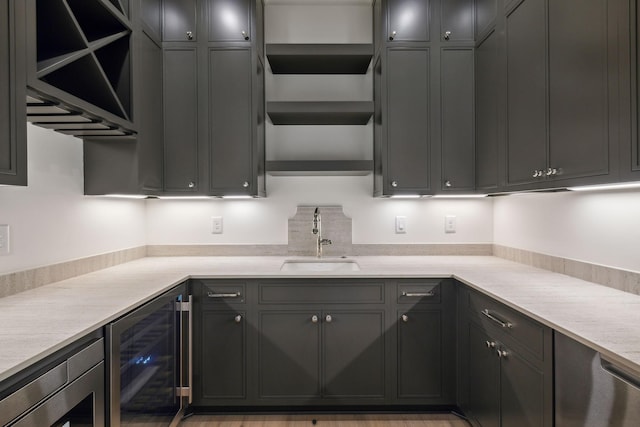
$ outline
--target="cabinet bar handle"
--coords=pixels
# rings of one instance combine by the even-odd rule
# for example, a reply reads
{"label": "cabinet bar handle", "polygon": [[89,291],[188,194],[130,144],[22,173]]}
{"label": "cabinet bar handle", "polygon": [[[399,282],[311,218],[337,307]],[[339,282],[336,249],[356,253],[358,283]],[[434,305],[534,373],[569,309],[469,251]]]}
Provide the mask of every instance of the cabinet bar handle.
{"label": "cabinet bar handle", "polygon": [[208,292],[208,297],[211,298],[237,298],[241,296],[240,292],[232,293],[220,293]]}
{"label": "cabinet bar handle", "polygon": [[488,309],[481,310],[481,314],[498,324],[503,328],[512,328],[513,324],[510,322],[506,322],[496,317],[490,313]]}
{"label": "cabinet bar handle", "polygon": [[435,295],[436,294],[432,291],[427,292],[423,293],[417,292],[409,292],[403,291],[402,294],[403,297],[431,297]]}

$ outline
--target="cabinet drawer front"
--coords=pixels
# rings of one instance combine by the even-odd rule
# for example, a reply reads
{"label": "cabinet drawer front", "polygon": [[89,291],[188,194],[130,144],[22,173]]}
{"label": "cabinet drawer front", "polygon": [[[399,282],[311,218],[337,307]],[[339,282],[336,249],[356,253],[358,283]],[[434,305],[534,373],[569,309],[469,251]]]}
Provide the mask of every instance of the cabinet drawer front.
{"label": "cabinet drawer front", "polygon": [[260,304],[297,303],[367,303],[371,304],[384,303],[384,283],[308,283],[301,282],[297,283],[266,283],[260,284]]}
{"label": "cabinet drawer front", "polygon": [[402,282],[397,284],[397,303],[416,303],[439,304],[441,301],[441,280],[420,280],[422,281]]}
{"label": "cabinet drawer front", "polygon": [[204,304],[217,303],[222,303],[227,304],[232,303],[241,304],[245,303],[246,287],[246,282],[210,281],[200,281],[201,288],[199,293]]}
{"label": "cabinet drawer front", "polygon": [[529,351],[538,359],[544,359],[544,334],[545,326],[542,325],[520,313],[486,296],[471,292],[469,295],[469,309],[471,318],[474,318],[484,326],[488,334],[497,333],[503,333],[512,338],[525,349]]}

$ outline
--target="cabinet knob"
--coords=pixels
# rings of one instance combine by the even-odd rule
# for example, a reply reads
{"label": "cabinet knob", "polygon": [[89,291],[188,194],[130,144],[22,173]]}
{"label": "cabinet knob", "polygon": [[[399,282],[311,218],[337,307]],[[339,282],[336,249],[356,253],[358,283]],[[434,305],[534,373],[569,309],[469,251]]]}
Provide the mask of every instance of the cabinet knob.
{"label": "cabinet knob", "polygon": [[445,187],[450,188],[452,187],[452,182],[449,180],[448,180],[444,182]]}
{"label": "cabinet knob", "polygon": [[389,37],[389,40],[392,40],[390,41],[394,40],[395,36],[396,38],[397,33],[396,31],[392,31]]}
{"label": "cabinet knob", "polygon": [[409,317],[405,314],[403,314],[401,317],[402,321],[406,323],[407,321],[408,323]]}
{"label": "cabinet knob", "polygon": [[244,40],[248,41],[249,40],[249,36],[247,32],[248,31],[242,31],[241,33],[244,39]]}
{"label": "cabinet knob", "polygon": [[546,176],[553,176],[557,175],[557,169],[555,168],[548,168],[546,174]]}
{"label": "cabinet knob", "polygon": [[533,177],[536,178],[543,177],[545,175],[545,171],[541,170],[535,170],[533,174]]}
{"label": "cabinet knob", "polygon": [[234,319],[235,323],[240,323],[242,320],[242,316],[240,315],[236,315]]}
{"label": "cabinet knob", "polygon": [[319,319],[317,315],[313,315],[311,318],[311,322],[313,323],[317,323]]}
{"label": "cabinet knob", "polygon": [[508,354],[506,350],[498,349],[497,352],[498,357],[501,358],[505,358],[509,355]]}
{"label": "cabinet knob", "polygon": [[485,343],[488,349],[489,348],[495,348],[496,344],[495,342],[491,341],[485,341]]}
{"label": "cabinet knob", "polygon": [[444,36],[444,40],[449,40],[451,35],[451,31],[445,31]]}
{"label": "cabinet knob", "polygon": [[193,40],[194,36],[193,38],[193,32],[191,31],[187,31],[186,34],[188,40]]}
{"label": "cabinet knob", "polygon": [[332,316],[328,314],[327,316],[326,314],[325,320],[327,323],[331,323],[332,321]]}
{"label": "cabinet knob", "polygon": [[189,188],[195,188],[195,183],[193,182],[189,182],[188,187]]}
{"label": "cabinet knob", "polygon": [[391,186],[395,188],[396,187],[398,187],[398,182],[396,181],[392,181],[391,184]]}
{"label": "cabinet knob", "polygon": [[244,181],[242,185],[244,189],[245,188],[248,188],[250,185],[248,181]]}

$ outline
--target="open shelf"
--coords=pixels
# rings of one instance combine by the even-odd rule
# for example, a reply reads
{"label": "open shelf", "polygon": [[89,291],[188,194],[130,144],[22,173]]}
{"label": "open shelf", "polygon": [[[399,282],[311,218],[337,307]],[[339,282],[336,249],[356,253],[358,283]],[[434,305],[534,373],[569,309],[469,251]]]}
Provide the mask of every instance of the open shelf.
{"label": "open shelf", "polygon": [[266,161],[266,172],[275,176],[317,176],[338,175],[342,176],[347,175],[369,175],[373,170],[373,161],[367,160],[294,160],[290,161]]}
{"label": "open shelf", "polygon": [[373,55],[373,44],[266,44],[266,54],[273,74],[366,74]]}
{"label": "open shelf", "polygon": [[344,102],[267,102],[267,112],[271,120],[274,125],[366,125],[369,121],[373,114],[374,109],[373,102],[357,102],[348,101]]}

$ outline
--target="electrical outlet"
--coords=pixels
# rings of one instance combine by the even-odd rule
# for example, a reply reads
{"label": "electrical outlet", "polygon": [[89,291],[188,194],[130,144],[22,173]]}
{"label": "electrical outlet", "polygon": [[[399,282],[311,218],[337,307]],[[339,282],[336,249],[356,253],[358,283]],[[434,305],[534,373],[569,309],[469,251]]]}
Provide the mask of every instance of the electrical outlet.
{"label": "electrical outlet", "polygon": [[406,234],[407,230],[406,231],[407,227],[406,216],[396,216],[395,220],[395,230],[396,234]]}
{"label": "electrical outlet", "polygon": [[9,225],[3,224],[5,225],[0,225],[0,255],[9,255],[10,251],[10,233],[9,235],[10,230]]}
{"label": "electrical outlet", "polygon": [[456,216],[454,215],[449,215],[445,216],[445,233],[456,233]]}
{"label": "electrical outlet", "polygon": [[215,216],[213,217],[212,218],[212,234],[222,234],[223,232],[223,218],[220,216]]}

